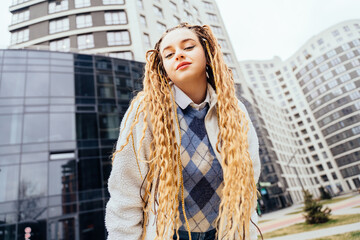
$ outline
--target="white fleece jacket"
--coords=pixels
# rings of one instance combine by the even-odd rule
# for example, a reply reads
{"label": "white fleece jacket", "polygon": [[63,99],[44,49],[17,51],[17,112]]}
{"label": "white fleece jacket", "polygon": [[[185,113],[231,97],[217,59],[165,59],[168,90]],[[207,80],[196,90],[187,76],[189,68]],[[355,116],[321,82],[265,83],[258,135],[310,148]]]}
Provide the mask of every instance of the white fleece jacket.
{"label": "white fleece jacket", "polygon": [[[143,231],[142,226],[143,216],[142,205],[142,201],[140,197],[140,190],[142,182],[130,137],[129,142],[121,152],[116,154],[108,182],[108,188],[111,196],[107,204],[106,209],[105,223],[108,233],[108,240],[140,240]],[[210,106],[207,114],[205,118],[205,126],[211,144],[220,163],[221,159],[220,153],[216,151],[216,143],[219,130],[216,109],[217,96],[214,90],[210,86]],[[244,105],[239,101],[240,108],[244,111],[249,122],[248,140],[250,156],[253,162],[254,174],[255,181],[257,182],[260,174],[259,147],[258,139],[254,128],[251,122],[247,111]],[[118,150],[126,141],[126,136],[129,134],[130,126],[134,119],[136,110],[139,103],[135,103],[132,111],[126,113],[120,127],[122,133],[118,140],[116,148]],[[151,126],[146,130],[143,146],[140,150],[140,160],[139,164],[143,178],[148,171],[147,164],[140,161],[149,159],[150,152],[149,147],[152,139]],[[156,229],[155,216],[150,211],[149,216],[149,222],[146,232],[145,240],[153,240],[156,235]],[[136,151],[138,151],[138,145],[139,141],[142,136],[143,120],[143,115],[138,124],[133,130],[134,139]],[[255,226],[250,223],[250,240],[257,240],[257,230]],[[258,218],[255,209],[252,209],[253,213],[252,217],[252,221],[257,224]],[[125,127],[125,120],[127,115],[129,115],[128,120]],[[178,132],[176,131],[177,139],[179,139]],[[172,239],[170,235],[168,239]]]}

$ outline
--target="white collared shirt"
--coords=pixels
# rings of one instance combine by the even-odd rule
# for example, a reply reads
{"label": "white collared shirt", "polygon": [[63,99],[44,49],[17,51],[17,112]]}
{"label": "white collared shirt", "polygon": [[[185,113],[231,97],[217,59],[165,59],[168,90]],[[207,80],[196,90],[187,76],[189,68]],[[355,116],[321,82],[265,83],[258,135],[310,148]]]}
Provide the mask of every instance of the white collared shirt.
{"label": "white collared shirt", "polygon": [[183,109],[187,108],[188,105],[197,110],[200,110],[204,108],[207,102],[210,106],[210,99],[209,90],[209,86],[207,86],[207,90],[205,99],[202,103],[198,104],[194,103],[183,91],[174,84],[173,86],[174,88],[174,95],[175,101],[180,108]]}

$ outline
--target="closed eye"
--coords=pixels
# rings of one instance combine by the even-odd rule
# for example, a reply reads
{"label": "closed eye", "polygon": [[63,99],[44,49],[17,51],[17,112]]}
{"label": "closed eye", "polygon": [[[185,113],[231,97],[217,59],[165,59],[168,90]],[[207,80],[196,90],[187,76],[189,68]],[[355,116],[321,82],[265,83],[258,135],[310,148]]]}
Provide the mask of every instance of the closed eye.
{"label": "closed eye", "polygon": [[190,50],[194,48],[196,46],[194,45],[192,46],[186,47],[185,50]]}
{"label": "closed eye", "polygon": [[173,54],[174,53],[170,53],[166,55],[165,54],[165,58],[168,58],[172,56]]}

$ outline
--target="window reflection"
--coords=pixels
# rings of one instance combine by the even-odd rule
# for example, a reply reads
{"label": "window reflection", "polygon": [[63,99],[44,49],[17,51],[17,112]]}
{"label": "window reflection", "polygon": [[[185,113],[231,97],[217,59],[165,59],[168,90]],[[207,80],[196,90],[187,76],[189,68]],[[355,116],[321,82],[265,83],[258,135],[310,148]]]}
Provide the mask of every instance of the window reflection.
{"label": "window reflection", "polygon": [[97,119],[96,114],[92,113],[77,113],[76,116],[76,125],[77,139],[95,139],[98,137],[97,124]]}
{"label": "window reflection", "polygon": [[104,222],[103,224],[104,215],[103,211],[95,211],[97,212],[86,213],[80,214],[80,238],[81,240],[94,239],[104,239],[105,235]]}
{"label": "window reflection", "polygon": [[25,143],[44,142],[48,141],[48,114],[25,114],[24,117],[24,125],[23,142]]}
{"label": "window reflection", "polygon": [[74,96],[74,77],[73,73],[51,73],[50,78],[50,86],[51,96]]}
{"label": "window reflection", "polygon": [[12,114],[14,115],[0,115],[0,145],[17,144],[19,144],[21,141],[22,120],[22,115]]}
{"label": "window reflection", "polygon": [[4,166],[0,167],[0,202],[10,201],[17,200],[18,195],[18,191],[19,173],[19,167],[20,166],[17,165],[13,166]]}
{"label": "window reflection", "polygon": [[95,96],[94,77],[93,75],[77,74],[75,76],[75,85],[76,96],[80,96],[93,97]]}
{"label": "window reflection", "polygon": [[[20,183],[19,190],[20,199],[31,197],[38,197],[47,195],[47,189],[48,177],[47,179],[48,174],[47,163],[38,163],[34,164],[25,164],[21,165]],[[39,203],[34,204],[34,209]]]}
{"label": "window reflection", "polygon": [[98,86],[98,96],[102,98],[114,98],[114,87],[112,86]]}
{"label": "window reflection", "polygon": [[49,164],[49,174],[51,177],[49,180],[49,195],[62,195],[62,203],[74,202],[77,199],[73,199],[77,195],[73,194],[77,189],[76,186],[76,169],[75,160],[65,160],[61,161],[51,161]]}
{"label": "window reflection", "polygon": [[58,141],[75,140],[75,118],[74,114],[70,113],[51,113],[50,116],[50,141]]}
{"label": "window reflection", "polygon": [[[3,72],[0,84],[0,96],[3,97],[20,97],[24,95],[25,79],[25,72]],[[16,65],[17,69],[13,69],[16,71],[19,71],[18,65],[17,67]]]}

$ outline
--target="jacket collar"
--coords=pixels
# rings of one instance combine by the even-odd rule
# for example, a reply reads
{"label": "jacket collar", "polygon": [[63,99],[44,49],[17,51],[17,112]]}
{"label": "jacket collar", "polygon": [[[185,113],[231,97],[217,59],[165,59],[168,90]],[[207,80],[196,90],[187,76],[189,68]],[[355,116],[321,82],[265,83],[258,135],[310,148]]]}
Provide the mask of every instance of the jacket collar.
{"label": "jacket collar", "polygon": [[209,83],[207,85],[207,91],[205,100],[201,103],[200,104],[196,104],[179,88],[172,82],[170,82],[170,86],[172,87],[172,91],[173,91],[176,104],[182,109],[184,109],[190,105],[194,108],[197,109],[201,109],[206,105],[204,104],[209,103],[210,109],[217,104],[217,96],[215,91]]}

